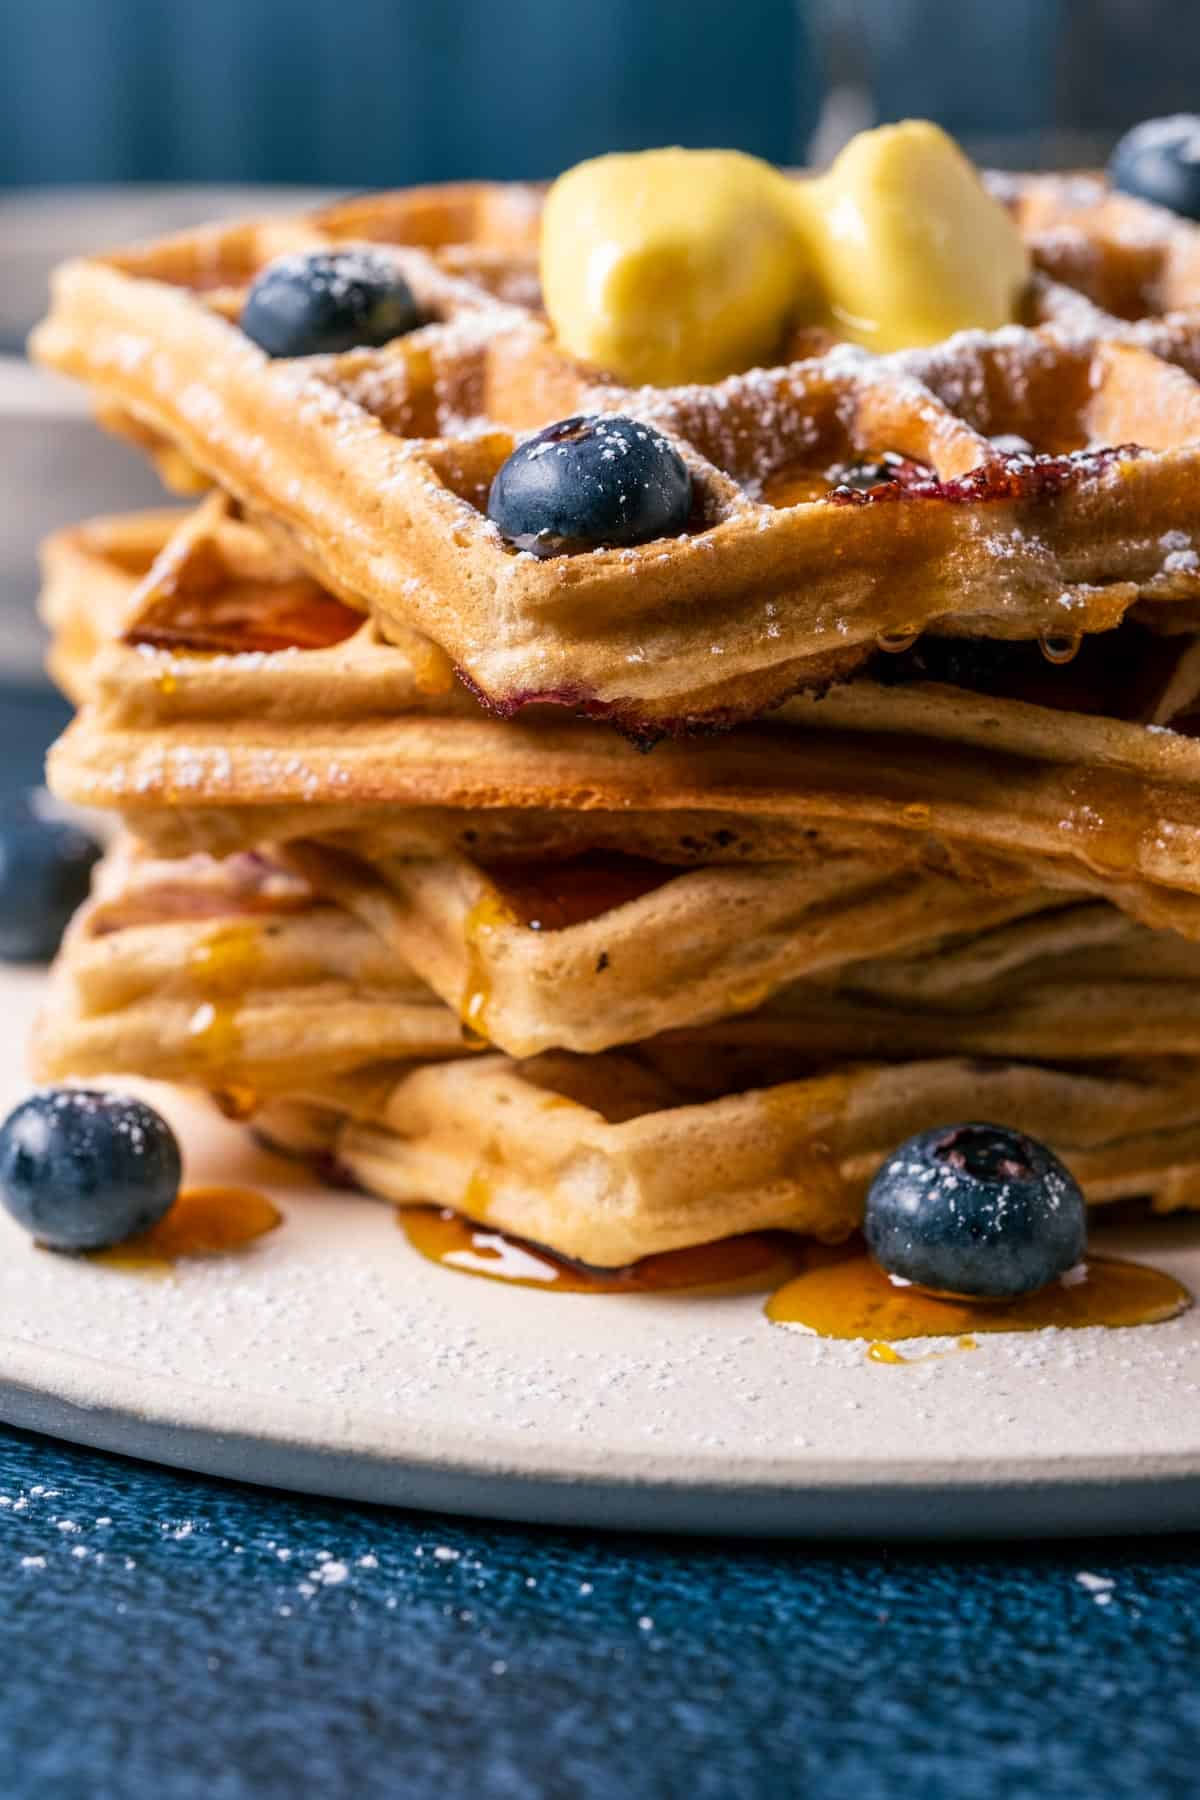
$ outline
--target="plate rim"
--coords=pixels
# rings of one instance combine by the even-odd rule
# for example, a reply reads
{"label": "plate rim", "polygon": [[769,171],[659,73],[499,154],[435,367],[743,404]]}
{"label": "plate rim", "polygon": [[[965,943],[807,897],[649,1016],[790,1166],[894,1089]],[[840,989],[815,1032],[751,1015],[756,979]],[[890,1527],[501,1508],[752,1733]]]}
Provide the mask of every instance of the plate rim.
{"label": "plate rim", "polygon": [[[983,1460],[957,1467],[952,1454],[902,1462],[789,1458],[786,1462],[706,1455],[680,1456],[648,1475],[635,1454],[615,1464],[610,1450],[589,1459],[576,1443],[565,1456],[550,1439],[518,1463],[487,1433],[469,1457],[436,1448],[437,1435],[414,1418],[402,1427],[408,1442],[371,1445],[362,1440],[372,1414],[341,1409],[354,1427],[332,1443],[326,1418],[323,1436],[296,1426],[310,1408],[293,1400],[277,1406],[269,1427],[251,1427],[229,1407],[227,1391],[122,1368],[115,1398],[112,1366],[78,1354],[0,1336],[0,1416],[8,1425],[194,1473],[330,1498],[530,1524],[697,1534],[901,1541],[1165,1532],[1193,1528],[1200,1517],[1200,1450]],[[90,1366],[104,1369],[107,1398],[97,1400],[86,1375]]]}

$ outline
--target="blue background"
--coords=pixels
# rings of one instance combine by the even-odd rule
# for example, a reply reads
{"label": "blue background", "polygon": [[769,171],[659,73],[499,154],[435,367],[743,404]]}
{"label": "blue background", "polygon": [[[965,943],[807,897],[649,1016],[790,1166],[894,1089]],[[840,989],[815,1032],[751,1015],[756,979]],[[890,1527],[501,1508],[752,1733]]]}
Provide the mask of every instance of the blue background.
{"label": "blue background", "polygon": [[357,0],[349,7],[324,0],[207,0],[192,6],[160,0],[19,0],[5,14],[5,48],[0,63],[0,180],[16,181],[249,179],[362,186],[484,175],[505,179],[545,175],[598,150],[672,142],[734,144],[786,161],[815,119],[817,77],[806,22],[785,0],[476,0]]}
{"label": "blue background", "polygon": [[665,143],[736,145],[783,161],[803,157],[830,89],[852,89],[869,111],[849,126],[912,114],[935,116],[980,153],[1020,163],[1092,154],[1135,118],[1199,103],[1200,43],[1195,0],[692,0],[255,0],[5,0],[0,75],[0,186],[43,182],[264,180],[353,187],[469,176],[545,177],[589,153]]}

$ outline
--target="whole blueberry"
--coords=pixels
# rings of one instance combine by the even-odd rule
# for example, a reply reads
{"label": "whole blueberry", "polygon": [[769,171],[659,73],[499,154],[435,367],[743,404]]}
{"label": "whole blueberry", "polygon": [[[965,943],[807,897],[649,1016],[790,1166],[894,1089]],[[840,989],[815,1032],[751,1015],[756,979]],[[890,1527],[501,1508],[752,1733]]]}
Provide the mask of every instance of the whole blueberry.
{"label": "whole blueberry", "polygon": [[1200,115],[1180,114],[1146,121],[1132,128],[1116,145],[1109,163],[1109,176],[1114,187],[1126,193],[1156,203],[1190,220],[1200,220]]}
{"label": "whole blueberry", "polygon": [[0,814],[0,960],[15,962],[47,961],[56,953],[69,918],[88,895],[91,873],[101,853],[98,845],[84,832],[68,822],[39,816],[32,808],[23,805]]}
{"label": "whole blueberry", "polygon": [[65,1087],[36,1094],[17,1107],[0,1128],[0,1197],[9,1212],[45,1247],[72,1252],[108,1248],[150,1228],[167,1212],[177,1196],[181,1172],[180,1150],[172,1130],[155,1110],[133,1097]]}
{"label": "whole blueberry", "polygon": [[692,508],[692,481],[686,465],[670,441],[649,426],[621,415],[575,417],[554,423],[520,445],[501,466],[490,486],[487,514],[512,545],[543,557],[600,546],[629,547],[682,532]]}
{"label": "whole blueberry", "polygon": [[386,255],[365,248],[293,254],[268,265],[252,284],[241,314],[241,329],[272,358],[342,352],[360,346],[376,347],[414,329],[423,322],[410,286]]}
{"label": "whole blueberry", "polygon": [[880,1167],[867,1198],[865,1230],[870,1253],[889,1274],[934,1291],[996,1299],[1013,1298],[1044,1286],[1081,1261],[1086,1243],[1085,1204],[1076,1180],[1048,1148],[1021,1133],[988,1123],[967,1123],[928,1130],[909,1139]]}

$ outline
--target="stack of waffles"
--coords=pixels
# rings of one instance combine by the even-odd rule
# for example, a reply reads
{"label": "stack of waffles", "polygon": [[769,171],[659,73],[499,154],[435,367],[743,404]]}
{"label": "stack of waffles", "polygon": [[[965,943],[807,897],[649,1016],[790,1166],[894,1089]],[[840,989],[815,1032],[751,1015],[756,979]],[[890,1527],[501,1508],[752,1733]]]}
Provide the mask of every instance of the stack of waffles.
{"label": "stack of waffles", "polygon": [[[118,813],[124,827],[60,955],[34,1052],[42,1077],[145,1074],[202,1087],[267,1135],[392,1200],[432,1202],[599,1266],[770,1226],[837,1240],[854,1228],[873,1169],[910,1132],[969,1117],[1016,1125],[1053,1145],[1095,1203],[1145,1195],[1162,1211],[1200,1201],[1200,234],[1154,208],[1077,177],[998,184],[1033,253],[1026,323],[885,357],[803,333],[780,364],[707,386],[629,390],[563,353],[538,305],[536,190],[480,185],[372,196],[308,216],[205,231],[63,268],[35,353],[90,385],[102,422],[141,443],[193,509],[91,522],[48,546],[44,600],[55,676],[80,706],[49,767],[60,797]],[[506,544],[485,514],[489,481],[524,432],[578,413],[624,413],[670,436],[691,470],[696,504],[683,536],[537,559]],[[283,253],[363,243],[396,260],[429,322],[380,349],[269,361],[237,325],[248,282]]]}

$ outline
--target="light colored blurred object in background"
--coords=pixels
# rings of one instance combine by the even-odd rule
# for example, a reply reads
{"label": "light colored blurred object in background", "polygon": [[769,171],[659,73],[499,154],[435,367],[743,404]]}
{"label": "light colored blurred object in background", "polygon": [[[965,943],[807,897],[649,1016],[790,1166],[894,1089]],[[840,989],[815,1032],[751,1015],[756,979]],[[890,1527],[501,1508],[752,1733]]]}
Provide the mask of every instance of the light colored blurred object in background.
{"label": "light colored blurred object in background", "polygon": [[253,186],[203,187],[36,189],[0,199],[0,353],[0,414],[0,680],[40,678],[43,638],[34,616],[37,545],[51,530],[89,515],[162,504],[163,491],[142,456],[97,428],[81,391],[26,363],[23,356],[24,337],[45,309],[48,275],[53,266],[69,256],[156,235],[211,219],[301,208],[331,198],[329,190]]}
{"label": "light colored blurred object in background", "polygon": [[26,334],[44,311],[49,270],[69,256],[87,254],[215,220],[275,211],[292,211],[330,199],[336,190],[264,185],[216,186],[137,186],[42,188],[11,190],[0,197],[0,350],[20,352]]}
{"label": "light colored blurred object in background", "polygon": [[93,423],[87,401],[76,389],[15,357],[0,357],[0,679],[36,676],[40,669],[43,636],[34,616],[37,547],[42,537],[63,524],[89,514],[162,503],[162,490],[136,450],[101,434]]}

